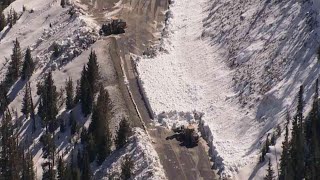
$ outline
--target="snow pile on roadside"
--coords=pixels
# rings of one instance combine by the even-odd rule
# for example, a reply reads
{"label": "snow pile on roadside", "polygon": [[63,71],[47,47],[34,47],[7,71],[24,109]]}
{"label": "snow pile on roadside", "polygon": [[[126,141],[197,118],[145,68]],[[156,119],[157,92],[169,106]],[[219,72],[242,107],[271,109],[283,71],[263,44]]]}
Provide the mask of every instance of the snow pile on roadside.
{"label": "snow pile on roadside", "polygon": [[164,172],[161,164],[158,155],[154,149],[147,134],[143,130],[139,128],[133,128],[133,136],[129,139],[129,143],[125,148],[118,151],[113,154],[109,157],[107,159],[101,166],[101,167],[94,172],[94,177],[97,179],[102,179],[117,178],[121,173],[121,165],[125,156],[131,157],[134,164],[133,173],[133,179],[138,180],[150,179],[155,180],[163,180],[167,179]]}
{"label": "snow pile on roadside", "polygon": [[[211,147],[210,152],[221,173],[235,178],[262,177],[265,173],[265,164],[256,166],[260,149],[266,134],[279,124],[283,123],[283,117],[286,107],[292,113],[296,105],[294,102],[298,88],[301,84],[305,85],[306,93],[306,102],[308,102],[313,92],[312,86],[319,71],[319,64],[316,57],[317,42],[319,31],[317,24],[318,11],[309,1],[305,3],[287,0],[279,2],[246,0],[248,1],[230,0],[225,1],[213,0],[188,1],[187,0],[175,1],[171,8],[173,18],[169,20],[169,36],[164,41],[165,49],[169,52],[160,52],[156,58],[140,58],[137,66],[144,89],[153,110],[158,119],[169,112],[191,112],[196,111],[204,113],[203,120],[203,128]],[[183,119],[172,116],[172,121]],[[281,142],[277,142],[277,147],[281,147]]]}

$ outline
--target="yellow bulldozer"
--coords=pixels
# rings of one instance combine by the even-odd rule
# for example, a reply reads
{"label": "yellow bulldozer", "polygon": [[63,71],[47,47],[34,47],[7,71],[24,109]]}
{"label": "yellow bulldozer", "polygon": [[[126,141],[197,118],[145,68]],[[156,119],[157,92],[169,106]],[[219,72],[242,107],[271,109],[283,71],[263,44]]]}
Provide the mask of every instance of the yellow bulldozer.
{"label": "yellow bulldozer", "polygon": [[196,131],[196,127],[192,124],[187,125],[189,126],[184,126],[184,125],[174,128],[173,127],[173,131],[181,136],[181,140],[183,140],[183,141],[186,146],[190,146],[197,145],[199,140],[199,136],[197,132]]}

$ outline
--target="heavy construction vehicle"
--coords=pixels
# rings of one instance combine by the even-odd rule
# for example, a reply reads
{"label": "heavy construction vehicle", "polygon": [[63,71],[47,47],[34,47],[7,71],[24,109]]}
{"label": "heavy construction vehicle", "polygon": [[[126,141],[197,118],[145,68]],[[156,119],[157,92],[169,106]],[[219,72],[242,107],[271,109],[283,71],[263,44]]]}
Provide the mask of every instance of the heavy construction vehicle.
{"label": "heavy construction vehicle", "polygon": [[121,19],[112,18],[112,19],[103,24],[99,32],[100,35],[109,36],[107,35],[116,34],[120,34],[125,33],[126,26],[127,28],[126,22]]}
{"label": "heavy construction vehicle", "polygon": [[193,124],[189,124],[189,125],[185,127],[184,125],[174,128],[173,127],[173,131],[181,136],[181,140],[183,141],[186,146],[190,146],[197,145],[197,144],[199,140],[199,136],[197,132],[196,133],[196,128]]}

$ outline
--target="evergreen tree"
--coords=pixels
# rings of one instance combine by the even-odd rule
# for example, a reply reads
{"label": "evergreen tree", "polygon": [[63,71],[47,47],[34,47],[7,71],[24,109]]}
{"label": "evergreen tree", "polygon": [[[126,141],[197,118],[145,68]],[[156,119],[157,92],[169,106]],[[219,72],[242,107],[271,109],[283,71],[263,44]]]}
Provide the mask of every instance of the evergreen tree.
{"label": "evergreen tree", "polygon": [[1,115],[4,114],[5,110],[6,111],[9,104],[9,99],[7,95],[8,92],[6,87],[5,83],[1,82],[0,85],[0,113]]}
{"label": "evergreen tree", "polygon": [[9,64],[9,65],[5,79],[5,82],[6,88],[12,87],[11,86],[20,76],[21,70],[20,72],[21,66],[21,61],[22,57],[21,53],[20,44],[17,38],[14,42],[14,46],[12,51],[11,60]]}
{"label": "evergreen tree", "polygon": [[73,86],[73,82],[71,78],[69,78],[66,82],[66,89],[65,87],[66,93],[66,109],[69,110],[74,108],[74,97]]}
{"label": "evergreen tree", "polygon": [[61,5],[64,9],[66,5],[66,0],[61,0],[60,6]]}
{"label": "evergreen tree", "polygon": [[36,130],[36,119],[34,110],[34,106],[31,92],[30,82],[28,82],[27,85],[29,87],[30,91],[29,90],[30,94],[29,97],[30,97],[31,113],[30,111],[32,122],[32,132],[33,134]]}
{"label": "evergreen tree", "polygon": [[81,137],[81,143],[84,144],[88,142],[88,132],[86,128],[84,127],[82,128]]}
{"label": "evergreen tree", "polygon": [[81,180],[81,175],[80,171],[78,167],[74,167],[72,170],[72,179],[70,180]]}
{"label": "evergreen tree", "polygon": [[74,135],[76,133],[77,129],[77,122],[74,118],[72,114],[70,114],[71,129],[71,135]]}
{"label": "evergreen tree", "polygon": [[54,180],[55,178],[55,172],[54,168],[55,160],[55,150],[56,148],[53,135],[47,132],[40,138],[40,141],[43,145],[43,149],[42,147],[43,153],[43,158],[44,158],[48,159],[42,164],[43,172],[43,179]]}
{"label": "evergreen tree", "polygon": [[32,110],[31,109],[32,105],[31,104],[31,90],[28,84],[25,87],[25,92],[22,104],[22,108],[21,111],[28,119],[29,117],[29,116]]}
{"label": "evergreen tree", "polygon": [[44,84],[42,88],[42,91],[40,95],[39,114],[43,121],[45,125],[46,129],[46,131],[48,131],[48,127],[50,124],[50,132],[53,132],[56,124],[56,117],[58,113],[57,100],[58,102],[58,94],[56,90],[56,85],[55,87],[54,83],[51,72],[50,71],[46,78]]}
{"label": "evergreen tree", "polygon": [[290,121],[290,117],[289,112],[287,112],[287,116],[286,118],[287,120],[285,132],[285,137],[283,142],[282,145],[283,150],[280,161],[280,175],[279,179],[282,180],[288,179],[287,173],[288,169],[289,157],[289,151],[290,147],[289,140],[289,130],[288,126]]}
{"label": "evergreen tree", "polygon": [[128,121],[124,118],[120,121],[119,128],[117,132],[117,136],[115,142],[117,150],[118,149],[122,148],[124,146],[128,139],[130,131],[130,127]]}
{"label": "evergreen tree", "polygon": [[66,125],[64,119],[60,119],[60,132],[63,133],[64,133],[66,129]]}
{"label": "evergreen tree", "polygon": [[84,114],[86,116],[90,114],[92,110],[93,99],[93,93],[90,87],[90,85],[87,76],[87,70],[85,66],[84,65],[83,70],[81,75],[80,84],[80,93],[81,107],[82,111]]}
{"label": "evergreen tree", "polygon": [[269,160],[267,172],[267,174],[264,179],[265,180],[275,180],[274,171],[272,168],[271,162],[270,158]]}
{"label": "evergreen tree", "polygon": [[14,9],[12,13],[12,18],[13,24],[17,24],[15,23],[17,22],[19,18],[17,13]]}
{"label": "evergreen tree", "polygon": [[32,155],[29,152],[24,156],[23,161],[23,167],[22,178],[20,179],[25,180],[35,180],[34,166],[33,165]]}
{"label": "evergreen tree", "polygon": [[288,169],[287,174],[288,179],[296,180],[300,180],[303,179],[305,172],[305,150],[304,137],[303,126],[304,128],[303,121],[303,86],[301,86],[299,91],[298,98],[297,112],[295,117],[294,117],[292,129],[292,137],[290,143],[290,147],[291,145],[289,152],[290,157],[289,158],[289,165]]}
{"label": "evergreen tree", "polygon": [[90,133],[88,136],[88,140],[85,146],[86,148],[87,153],[88,151],[89,161],[90,163],[94,161],[95,160],[96,152],[96,146],[94,138],[92,134]]}
{"label": "evergreen tree", "polygon": [[12,28],[13,24],[13,9],[11,8],[7,15],[7,22],[10,28]]}
{"label": "evergreen tree", "polygon": [[1,8],[0,13],[0,31],[1,31],[5,28],[6,24],[6,19],[4,13],[3,15],[3,11]]}
{"label": "evergreen tree", "polygon": [[34,70],[35,66],[31,55],[31,51],[30,48],[27,48],[24,61],[21,75],[22,80],[25,80],[30,78]]}
{"label": "evergreen tree", "polygon": [[54,43],[53,46],[53,55],[56,59],[57,58],[60,56],[60,49],[57,43]]}
{"label": "evergreen tree", "polygon": [[125,157],[123,164],[122,162],[121,169],[121,179],[123,180],[127,180],[131,179],[132,175],[132,170],[134,165],[132,160],[128,155],[126,156]]}
{"label": "evergreen tree", "polygon": [[318,91],[319,90],[318,86],[318,80],[317,78],[315,85],[315,91],[312,108],[308,121],[306,121],[306,134],[305,132],[306,138],[307,153],[306,156],[306,175],[306,179],[311,179],[309,180],[317,179],[317,177],[320,177],[320,172],[319,174],[320,166],[320,149],[318,136],[318,132],[317,126],[319,122],[320,118],[318,99],[319,96]]}
{"label": "evergreen tree", "polygon": [[97,55],[96,57],[95,51],[91,50],[91,52],[89,58],[89,62],[87,64],[87,78],[90,85],[91,90],[95,93],[98,91],[98,84],[100,77],[99,72],[99,68],[97,60]]}
{"label": "evergreen tree", "polygon": [[97,100],[97,104],[95,105],[94,110],[92,116],[92,121],[89,127],[89,133],[92,133],[94,139],[97,146],[97,162],[100,166],[105,159],[111,152],[112,141],[111,138],[112,136],[109,128],[110,118],[110,113],[106,112],[110,107],[111,105],[108,93],[104,89],[102,86],[100,89],[100,93]]}
{"label": "evergreen tree", "polygon": [[77,159],[77,166],[80,170],[81,172],[82,170],[82,162],[83,164],[82,155],[80,148],[78,148]]}
{"label": "evergreen tree", "polygon": [[61,156],[60,156],[58,160],[58,167],[57,165],[58,174],[57,179],[60,180],[67,180],[65,179],[66,175],[65,173],[66,169],[65,164]]}
{"label": "evergreen tree", "polygon": [[81,179],[84,180],[90,180],[91,178],[91,174],[90,165],[88,152],[85,151],[83,157],[82,173]]}
{"label": "evergreen tree", "polygon": [[261,153],[260,162],[264,162],[266,153],[270,152],[269,151],[270,142],[269,138],[269,134],[268,133],[267,138],[265,144],[262,148]]}

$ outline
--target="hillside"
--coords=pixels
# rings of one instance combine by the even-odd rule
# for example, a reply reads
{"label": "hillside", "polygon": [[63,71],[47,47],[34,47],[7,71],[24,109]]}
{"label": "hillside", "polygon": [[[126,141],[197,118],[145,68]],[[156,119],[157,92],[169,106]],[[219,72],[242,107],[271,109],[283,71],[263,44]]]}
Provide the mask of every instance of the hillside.
{"label": "hillside", "polygon": [[[35,70],[29,81],[31,86],[32,96],[35,107],[36,114],[38,114],[39,96],[36,94],[37,90],[37,84],[43,81],[49,72],[52,72],[54,83],[59,94],[57,120],[68,121],[70,115],[75,117],[77,126],[79,129],[73,136],[70,132],[72,128],[68,127],[64,133],[59,127],[54,132],[54,140],[56,148],[55,152],[57,160],[59,155],[68,163],[76,154],[74,153],[83,146],[80,143],[80,135],[84,128],[88,128],[91,121],[91,116],[87,117],[83,115],[79,104],[71,110],[66,110],[65,103],[66,96],[64,88],[68,78],[71,78],[75,86],[80,79],[82,70],[84,65],[88,62],[89,55],[93,49],[97,55],[102,85],[108,91],[112,104],[112,116],[109,127],[114,140],[116,131],[119,126],[119,121],[124,118],[130,118],[129,114],[129,110],[120,89],[119,78],[109,50],[114,47],[114,39],[110,39],[100,38],[98,32],[100,27],[92,15],[88,13],[88,8],[80,2],[75,1],[67,2],[66,8],[61,8],[60,1],[54,0],[17,0],[4,10],[5,15],[12,9],[18,12],[19,18],[12,28],[7,26],[1,31],[0,50],[0,68],[1,78],[3,81],[8,68],[13,46],[13,41],[17,39],[20,43],[21,50],[23,57],[27,48],[30,48],[35,64]],[[91,164],[92,178],[108,178],[111,172],[118,176],[121,171],[121,164],[125,156],[129,155],[134,161],[139,163],[134,166],[133,174],[135,179],[143,179],[147,178],[166,179],[157,155],[151,144],[151,142],[140,128],[135,128],[126,146],[122,149],[118,151],[112,145],[112,153],[103,166],[99,167],[94,163]],[[23,146],[26,150],[31,152],[37,179],[41,179],[43,171],[42,166],[44,162],[42,145],[40,141],[41,136],[46,133],[41,118],[36,115],[36,132],[32,134],[32,119],[24,116],[21,111],[23,98],[27,82],[20,79],[10,88],[8,95],[11,101],[8,108],[14,114],[13,119],[19,138],[19,144]],[[59,55],[57,58],[53,54],[56,45],[59,50]],[[23,5],[25,9],[23,12]]]}
{"label": "hillside", "polygon": [[[310,110],[311,100],[314,84],[319,72],[319,65],[317,57],[319,27],[318,18],[319,7],[317,1],[250,1],[237,1],[204,0],[191,2],[182,0],[174,2],[170,9],[172,16],[168,22],[168,37],[164,38],[163,50],[154,58],[145,57],[137,60],[140,77],[154,113],[159,122],[167,126],[173,126],[177,123],[181,123],[195,119],[192,115],[194,111],[204,114],[203,118],[204,124],[202,130],[211,148],[210,152],[216,167],[223,176],[231,177],[237,179],[259,179],[264,176],[267,163],[259,164],[260,151],[268,133],[273,133],[279,124],[284,129],[285,115],[287,110],[293,115],[296,110],[297,103],[296,98],[300,85],[304,85],[305,93],[306,114]],[[279,139],[268,155],[271,159],[275,171],[280,157],[282,139]]]}

